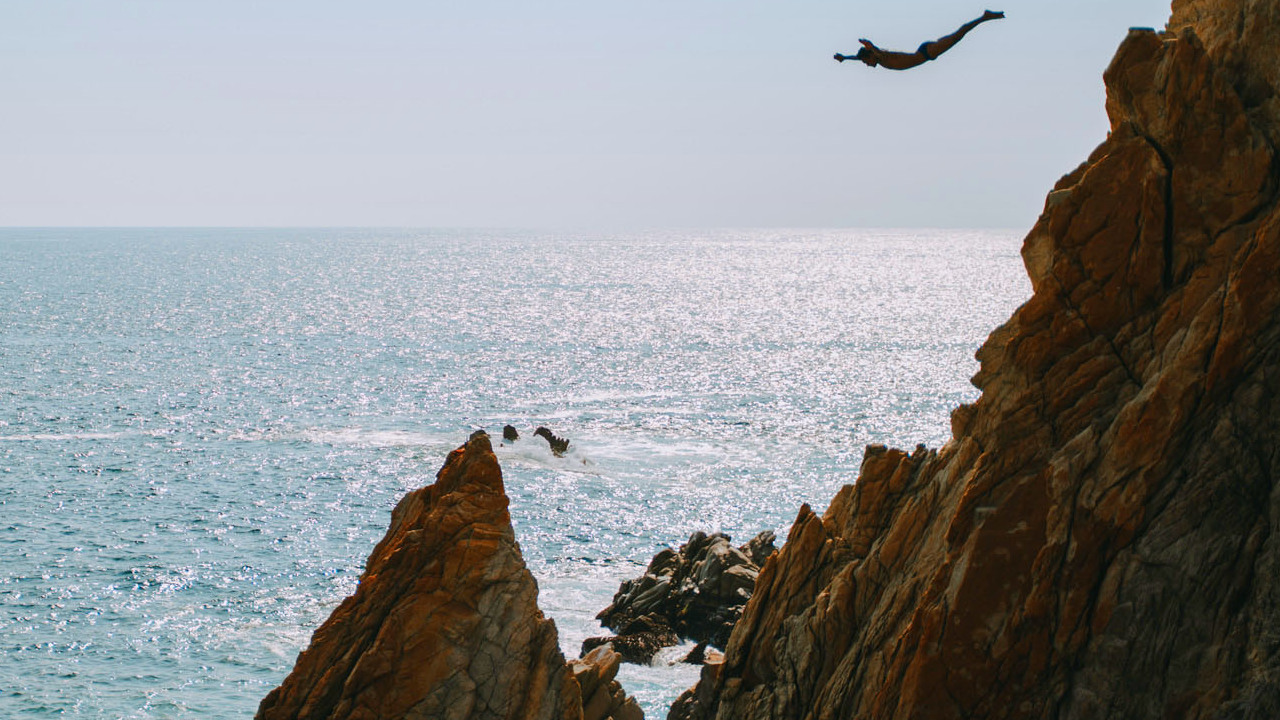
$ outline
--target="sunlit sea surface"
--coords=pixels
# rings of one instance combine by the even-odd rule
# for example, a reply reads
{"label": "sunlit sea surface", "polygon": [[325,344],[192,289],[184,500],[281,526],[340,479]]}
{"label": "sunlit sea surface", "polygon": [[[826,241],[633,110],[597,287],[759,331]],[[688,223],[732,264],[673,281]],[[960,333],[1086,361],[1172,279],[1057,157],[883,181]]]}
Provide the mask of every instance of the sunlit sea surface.
{"label": "sunlit sea surface", "polygon": [[[1016,233],[988,231],[736,231],[610,235],[418,230],[0,229],[0,717],[247,718],[288,672],[314,630],[349,593],[401,494],[432,481],[446,454],[479,427],[496,435],[510,422],[529,438],[498,449],[519,541],[569,657],[600,628],[593,619],[624,579],[638,575],[655,552],[699,530],[727,532],[742,543],[764,528],[784,534],[802,502],[822,509],[841,485],[854,481],[866,443],[939,446],[949,438],[949,409],[976,397],[973,354],[987,334],[1029,295]],[[662,718],[675,695],[696,680],[697,668],[664,663],[625,667],[620,679],[652,718]],[[559,459],[530,434],[539,423],[572,440],[571,453]]]}

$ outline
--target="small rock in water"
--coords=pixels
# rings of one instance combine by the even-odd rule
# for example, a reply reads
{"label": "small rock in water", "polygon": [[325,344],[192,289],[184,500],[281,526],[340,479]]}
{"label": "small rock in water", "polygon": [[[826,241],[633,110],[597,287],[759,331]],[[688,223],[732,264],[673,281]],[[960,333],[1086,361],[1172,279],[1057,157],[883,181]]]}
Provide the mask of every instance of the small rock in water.
{"label": "small rock in water", "polygon": [[535,436],[543,437],[547,440],[554,455],[558,457],[562,456],[567,451],[569,444],[569,440],[555,436],[549,429],[544,426],[539,426],[534,432]]}
{"label": "small rock in water", "polygon": [[514,426],[508,424],[503,426],[503,440],[513,442],[519,440],[519,434],[517,430]]}
{"label": "small rock in water", "polygon": [[623,582],[614,597],[612,604],[597,616],[603,625],[624,635],[634,622],[649,616],[660,619],[679,636],[724,649],[734,625],[751,595],[761,566],[776,550],[774,533],[766,530],[741,547],[734,547],[729,536],[719,533],[709,535],[697,531],[679,550],[665,549],[655,555],[643,576]]}

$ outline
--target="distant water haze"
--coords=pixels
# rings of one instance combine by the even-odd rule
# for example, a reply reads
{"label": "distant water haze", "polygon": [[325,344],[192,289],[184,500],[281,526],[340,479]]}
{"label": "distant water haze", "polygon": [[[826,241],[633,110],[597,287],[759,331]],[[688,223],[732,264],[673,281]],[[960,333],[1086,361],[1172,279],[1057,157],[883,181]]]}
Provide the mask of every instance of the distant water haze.
{"label": "distant water haze", "polygon": [[1009,18],[982,26],[936,62],[901,73],[833,61],[834,52],[855,52],[859,36],[907,52],[981,14],[984,6],[939,1],[779,3],[760,0],[604,3],[583,0],[347,3],[331,0],[199,3],[58,1],[0,3],[0,219],[0,225],[624,227],[1030,227],[1051,184],[1083,159],[1107,132],[1100,75],[1129,25],[1163,26],[1168,0],[1047,2],[1014,0],[999,7]]}
{"label": "distant water haze", "polygon": [[[312,632],[349,592],[402,493],[432,482],[447,453],[478,427],[490,430],[505,475],[517,536],[569,656],[600,629],[592,617],[661,547],[680,544],[695,530],[728,532],[743,542],[765,528],[784,533],[802,502],[821,508],[840,486],[855,479],[865,443],[938,446],[949,438],[949,410],[976,397],[974,350],[1029,294],[1016,233],[1001,231],[736,231],[620,235],[358,230],[98,230],[0,230],[0,673],[0,717],[245,718],[284,677]],[[625,667],[622,681],[654,718],[696,677],[696,667]],[[531,431],[541,424],[572,441],[561,458]],[[522,430],[519,442],[498,444],[507,422]]]}

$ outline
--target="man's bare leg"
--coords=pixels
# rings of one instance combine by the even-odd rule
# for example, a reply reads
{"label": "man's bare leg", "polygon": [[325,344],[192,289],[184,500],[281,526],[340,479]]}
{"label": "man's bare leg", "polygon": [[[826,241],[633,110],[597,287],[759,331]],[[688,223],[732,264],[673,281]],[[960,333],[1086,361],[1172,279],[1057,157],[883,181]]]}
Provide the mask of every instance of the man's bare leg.
{"label": "man's bare leg", "polygon": [[971,30],[980,24],[987,21],[1005,18],[1004,12],[986,10],[982,16],[964,24],[956,31],[935,41],[924,43],[917,52],[923,51],[928,59],[934,59],[951,48]]}

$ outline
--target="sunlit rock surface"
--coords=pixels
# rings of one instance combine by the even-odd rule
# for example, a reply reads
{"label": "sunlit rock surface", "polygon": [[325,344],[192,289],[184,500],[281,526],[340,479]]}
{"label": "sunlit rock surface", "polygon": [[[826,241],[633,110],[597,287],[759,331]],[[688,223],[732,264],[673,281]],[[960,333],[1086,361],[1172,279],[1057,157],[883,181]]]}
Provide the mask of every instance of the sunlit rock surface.
{"label": "sunlit rock surface", "polygon": [[[605,651],[568,666],[559,648],[556,627],[537,609],[537,584],[525,566],[512,529],[501,473],[487,434],[477,432],[466,445],[452,452],[433,485],[408,493],[393,511],[389,531],[371,554],[355,594],[343,602],[315,634],[286,681],[261,702],[258,719],[317,718],[368,720],[409,718],[438,719],[598,720],[617,710],[616,720],[635,720],[642,715],[613,679],[619,659]],[[591,681],[586,694],[579,680]],[[584,716],[584,698],[591,713]]]}
{"label": "sunlit rock surface", "polygon": [[608,647],[599,647],[569,664],[570,670],[579,685],[583,699],[582,708],[582,720],[643,720],[643,713],[637,703],[626,695],[619,682],[615,678],[623,657]]}
{"label": "sunlit rock surface", "polygon": [[1168,32],[1132,30],[1105,75],[1112,132],[1086,163],[1059,181],[1022,250],[1035,293],[979,350],[981,399],[953,413],[953,439],[939,451],[868,448],[857,483],[840,491],[822,517],[802,507],[783,549],[765,565],[721,664],[705,667],[701,682],[673,706],[673,718],[1280,718],[1280,540],[1271,533],[1280,523],[1280,322],[1280,216],[1274,143],[1280,136],[1280,1],[1192,0],[1176,3]]}

